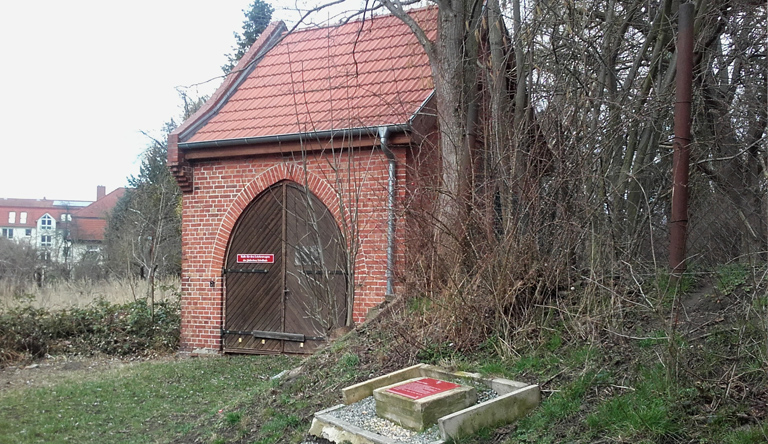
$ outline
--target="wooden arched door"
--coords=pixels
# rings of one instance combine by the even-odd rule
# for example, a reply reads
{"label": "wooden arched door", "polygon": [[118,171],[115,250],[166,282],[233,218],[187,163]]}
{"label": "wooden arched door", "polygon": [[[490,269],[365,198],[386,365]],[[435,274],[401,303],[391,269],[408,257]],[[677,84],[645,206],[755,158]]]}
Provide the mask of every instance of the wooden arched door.
{"label": "wooden arched door", "polygon": [[285,181],[274,185],[256,197],[242,213],[231,233],[224,272],[225,316],[223,334],[224,351],[238,353],[310,353],[324,340],[330,330],[344,325],[347,311],[347,278],[345,244],[333,216],[325,205],[315,196],[296,183]]}

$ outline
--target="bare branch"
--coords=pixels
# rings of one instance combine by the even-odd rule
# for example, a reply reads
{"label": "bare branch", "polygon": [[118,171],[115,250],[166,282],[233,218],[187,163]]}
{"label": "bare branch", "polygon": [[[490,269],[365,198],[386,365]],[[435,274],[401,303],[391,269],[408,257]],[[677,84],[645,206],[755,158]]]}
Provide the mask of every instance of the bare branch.
{"label": "bare branch", "polygon": [[434,63],[436,56],[434,48],[434,44],[427,36],[425,32],[411,16],[407,12],[403,7],[413,3],[414,2],[406,2],[404,3],[398,0],[379,0],[391,13],[405,23],[413,33],[426,52],[431,62]]}

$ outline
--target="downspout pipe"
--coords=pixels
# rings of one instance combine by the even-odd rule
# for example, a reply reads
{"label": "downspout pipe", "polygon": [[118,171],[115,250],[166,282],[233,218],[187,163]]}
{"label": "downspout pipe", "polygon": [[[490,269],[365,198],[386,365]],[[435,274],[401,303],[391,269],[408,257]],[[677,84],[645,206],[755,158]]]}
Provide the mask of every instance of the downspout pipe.
{"label": "downspout pipe", "polygon": [[387,223],[387,252],[386,277],[387,281],[386,286],[386,296],[390,296],[394,295],[394,277],[393,273],[394,267],[395,224],[395,195],[396,173],[396,160],[394,154],[389,148],[388,143],[389,127],[383,126],[379,128],[380,145],[382,151],[388,159],[388,182],[387,189],[388,193],[387,204],[387,210],[388,214]]}

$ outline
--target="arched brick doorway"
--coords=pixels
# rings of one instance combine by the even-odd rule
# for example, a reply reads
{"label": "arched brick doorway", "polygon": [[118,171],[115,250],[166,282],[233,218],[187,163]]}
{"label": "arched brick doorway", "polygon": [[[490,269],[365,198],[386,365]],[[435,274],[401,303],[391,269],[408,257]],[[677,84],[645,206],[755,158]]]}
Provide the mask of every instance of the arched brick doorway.
{"label": "arched brick doorway", "polygon": [[328,208],[313,194],[293,181],[282,181],[270,187],[256,197],[244,210],[236,223],[229,240],[224,269],[225,313],[223,335],[224,352],[237,353],[309,353],[322,343],[329,331],[344,324],[347,311],[347,272],[344,243],[340,230]]}

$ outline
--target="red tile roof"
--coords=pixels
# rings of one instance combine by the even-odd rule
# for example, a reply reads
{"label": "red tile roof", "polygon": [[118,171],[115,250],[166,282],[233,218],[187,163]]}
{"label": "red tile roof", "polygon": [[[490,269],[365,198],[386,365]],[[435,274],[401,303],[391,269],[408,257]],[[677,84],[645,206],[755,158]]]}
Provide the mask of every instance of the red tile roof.
{"label": "red tile roof", "polygon": [[[253,69],[240,83],[233,81],[232,73],[210,101],[223,97],[219,104],[210,105],[180,129],[181,142],[202,142],[400,124],[406,123],[434,90],[427,54],[408,27],[394,16],[387,15],[331,27],[298,30],[286,35],[259,60],[248,66],[249,57],[255,59],[268,40],[286,28],[274,24],[263,33],[261,42],[257,42],[237,68]],[[435,39],[437,23],[437,8],[425,8],[409,12],[431,39]]]}
{"label": "red tile roof", "polygon": [[101,242],[104,240],[104,236],[107,223],[106,219],[79,219],[74,219],[70,228],[69,238],[76,242]]}
{"label": "red tile roof", "polygon": [[55,200],[41,199],[27,199],[5,198],[0,198],[0,207],[33,208],[53,208]]}
{"label": "red tile roof", "polygon": [[[62,201],[43,199],[28,199],[0,198],[0,226],[12,228],[36,228],[37,222],[43,215],[48,214],[58,221],[60,218],[61,214],[69,213],[82,206],[72,207],[60,205]],[[14,223],[9,223],[9,213],[14,211]],[[26,213],[25,222],[22,223],[22,213]],[[78,200],[78,204],[82,205],[85,203]]]}
{"label": "red tile roof", "polygon": [[105,231],[107,224],[107,217],[119,200],[126,193],[126,188],[118,188],[90,205],[73,213],[73,219],[71,229],[70,238],[76,242],[91,241],[103,242]]}
{"label": "red tile roof", "polygon": [[[69,238],[75,241],[103,241],[107,215],[115,206],[126,190],[125,188],[118,188],[95,202],[81,201],[71,201],[40,199],[11,199],[0,198],[0,226],[14,228],[36,228],[38,220],[47,213],[55,219],[59,228],[66,227],[70,229]],[[71,214],[72,218],[71,222],[61,222],[61,214]],[[14,223],[9,223],[9,212],[15,212]],[[26,221],[21,224],[21,213],[26,213]]]}
{"label": "red tile roof", "polygon": [[126,188],[121,187],[114,190],[100,199],[99,199],[88,206],[73,212],[73,217],[82,218],[105,218],[110,211],[114,208],[118,201],[126,193]]}

